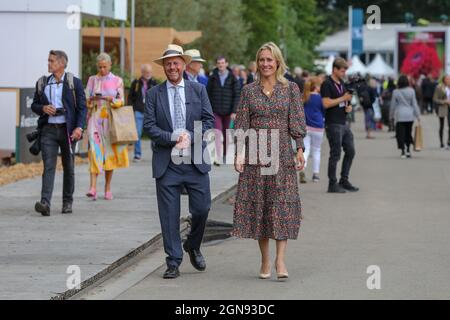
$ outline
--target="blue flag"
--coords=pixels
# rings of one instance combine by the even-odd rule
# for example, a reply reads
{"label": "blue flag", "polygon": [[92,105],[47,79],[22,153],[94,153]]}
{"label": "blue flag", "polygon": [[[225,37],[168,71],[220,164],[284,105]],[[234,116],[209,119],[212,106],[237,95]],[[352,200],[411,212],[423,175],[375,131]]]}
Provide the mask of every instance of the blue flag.
{"label": "blue flag", "polygon": [[363,53],[363,26],[364,14],[362,9],[352,9],[352,38],[351,36],[352,42],[352,51],[351,58],[355,55],[359,55]]}

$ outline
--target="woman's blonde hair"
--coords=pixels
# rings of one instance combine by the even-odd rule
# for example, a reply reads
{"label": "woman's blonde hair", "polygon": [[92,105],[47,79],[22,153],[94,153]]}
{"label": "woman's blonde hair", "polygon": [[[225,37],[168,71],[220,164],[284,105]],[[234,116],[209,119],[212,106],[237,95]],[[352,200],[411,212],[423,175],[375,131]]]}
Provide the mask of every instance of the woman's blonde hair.
{"label": "woman's blonde hair", "polygon": [[316,88],[320,88],[322,81],[319,77],[310,77],[305,83],[303,97],[303,102],[306,103],[309,101],[311,94]]}
{"label": "woman's blonde hair", "polygon": [[286,64],[283,57],[280,49],[276,44],[272,42],[268,42],[260,47],[260,48],[257,52],[256,57],[257,69],[256,74],[257,82],[260,83],[261,79],[261,73],[259,67],[259,60],[262,50],[269,50],[276,61],[278,65],[276,73],[276,80],[281,83],[286,88],[289,84],[288,80],[284,76],[286,72],[287,68]]}

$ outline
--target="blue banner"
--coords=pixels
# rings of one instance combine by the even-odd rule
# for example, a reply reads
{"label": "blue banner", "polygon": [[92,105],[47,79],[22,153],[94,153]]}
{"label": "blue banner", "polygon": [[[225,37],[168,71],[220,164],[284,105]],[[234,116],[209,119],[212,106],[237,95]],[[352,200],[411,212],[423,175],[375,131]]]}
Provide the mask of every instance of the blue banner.
{"label": "blue banner", "polygon": [[355,55],[359,55],[363,53],[363,29],[364,17],[364,13],[362,9],[352,9],[352,38],[351,36],[352,42],[352,52],[351,56],[353,57]]}

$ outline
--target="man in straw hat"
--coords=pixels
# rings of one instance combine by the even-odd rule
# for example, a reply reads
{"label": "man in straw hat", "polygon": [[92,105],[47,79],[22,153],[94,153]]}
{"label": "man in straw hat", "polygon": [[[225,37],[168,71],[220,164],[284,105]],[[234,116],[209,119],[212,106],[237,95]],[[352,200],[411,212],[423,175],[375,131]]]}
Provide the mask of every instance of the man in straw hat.
{"label": "man in straw hat", "polygon": [[202,70],[203,64],[207,61],[202,58],[199,50],[195,49],[193,49],[185,51],[185,54],[191,56],[191,62],[186,66],[186,70],[184,73],[184,79],[200,83],[206,86],[208,82],[208,78],[200,74],[201,68]]}
{"label": "man in straw hat", "polygon": [[[214,124],[214,118],[205,86],[182,78],[187,64],[191,62],[191,56],[184,54],[181,47],[173,44],[168,46],[162,57],[154,61],[164,68],[167,80],[161,84],[154,87],[147,92],[144,120],[144,128],[152,140],[153,157],[152,162],[153,176],[156,180],[157,199],[167,265],[163,278],[170,279],[179,277],[179,266],[182,262],[183,254],[180,232],[180,195],[182,186],[186,187],[189,197],[189,210],[192,215],[191,231],[183,245],[184,250],[189,254],[191,263],[197,270],[202,271],[206,268],[205,261],[200,251],[200,247],[211,203],[209,172],[211,168],[207,159],[203,159],[203,154],[208,155],[204,150],[207,144],[202,142],[202,136],[204,132],[213,128]],[[191,149],[195,150],[200,144],[202,153],[199,160],[197,151],[186,157]],[[197,126],[194,134],[194,122],[202,124],[200,135]]]}

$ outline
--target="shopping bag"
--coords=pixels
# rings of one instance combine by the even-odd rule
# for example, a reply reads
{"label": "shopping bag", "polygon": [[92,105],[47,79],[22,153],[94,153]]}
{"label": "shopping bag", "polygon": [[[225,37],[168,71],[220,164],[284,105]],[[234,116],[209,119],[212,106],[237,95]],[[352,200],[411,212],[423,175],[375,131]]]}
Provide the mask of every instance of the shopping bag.
{"label": "shopping bag", "polygon": [[421,151],[423,148],[423,133],[421,125],[420,124],[415,127],[414,136],[414,151]]}
{"label": "shopping bag", "polygon": [[126,106],[118,108],[110,108],[110,139],[112,144],[130,144],[136,142],[138,138],[135,120],[133,108],[132,106]]}
{"label": "shopping bag", "polygon": [[382,117],[380,105],[379,100],[379,98],[376,98],[375,102],[372,105],[374,112],[374,119],[376,122],[380,120]]}

